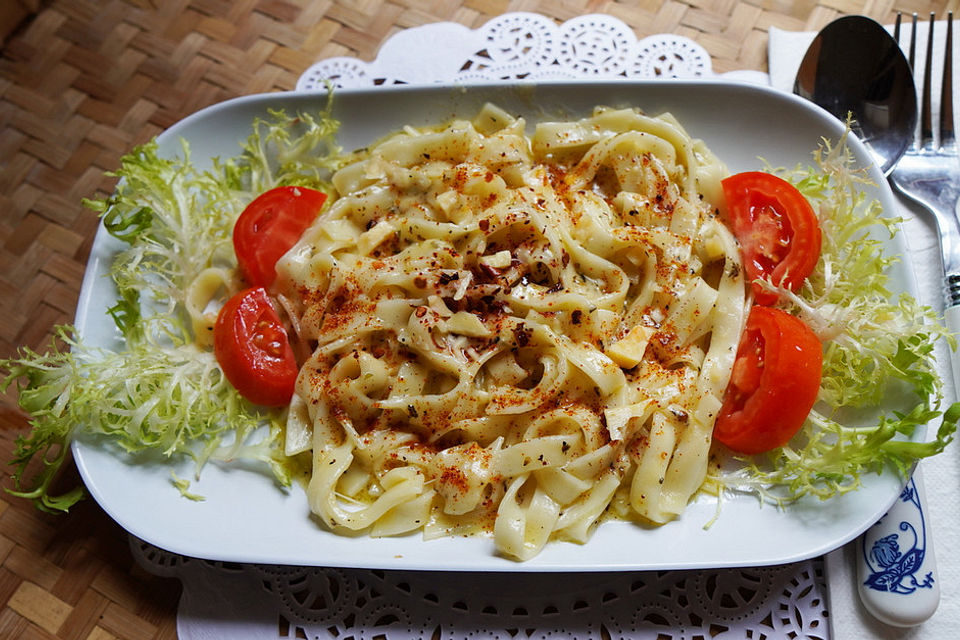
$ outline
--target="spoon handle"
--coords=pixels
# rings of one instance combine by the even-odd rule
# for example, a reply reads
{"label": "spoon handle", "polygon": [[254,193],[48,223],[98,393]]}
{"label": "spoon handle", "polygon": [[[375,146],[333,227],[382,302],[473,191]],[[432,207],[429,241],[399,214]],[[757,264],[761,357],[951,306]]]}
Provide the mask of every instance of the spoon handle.
{"label": "spoon handle", "polygon": [[936,567],[932,538],[924,509],[925,493],[918,466],[895,503],[885,515],[862,535],[858,549],[857,573],[861,600],[868,611],[882,622],[899,627],[917,626],[928,619],[937,609],[940,598],[939,578]]}

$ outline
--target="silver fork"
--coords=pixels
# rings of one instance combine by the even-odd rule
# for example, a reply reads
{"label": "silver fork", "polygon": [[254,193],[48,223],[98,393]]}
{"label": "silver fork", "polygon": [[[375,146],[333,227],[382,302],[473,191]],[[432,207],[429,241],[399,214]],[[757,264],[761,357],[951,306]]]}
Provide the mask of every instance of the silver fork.
{"label": "silver fork", "polygon": [[[960,193],[960,162],[954,130],[952,91],[952,11],[947,20],[938,129],[935,136],[932,119],[932,68],[935,16],[931,13],[922,88],[919,136],[891,172],[889,180],[896,190],[930,212],[936,222],[942,253],[944,279],[945,325],[955,333],[960,326],[960,223],[956,211]],[[859,592],[866,608],[883,621],[899,626],[911,626],[922,623],[934,613],[941,598],[931,537],[924,512],[925,494],[919,468],[915,470],[900,497],[883,518],[865,532],[858,549]],[[900,578],[910,578],[912,582],[901,590],[884,588],[884,578],[895,573]],[[915,70],[917,16],[913,13],[908,61]],[[916,535],[909,550],[900,548],[900,533],[912,529]],[[899,573],[891,569],[902,564],[889,562],[893,555],[910,560],[910,566]],[[955,386],[960,380],[957,355],[951,357]],[[894,36],[900,41],[901,18],[898,14]]]}
{"label": "silver fork", "polygon": [[[920,128],[919,137],[900,160],[890,176],[890,182],[899,192],[930,212],[936,222],[942,253],[944,276],[945,314],[948,324],[953,313],[960,321],[960,308],[953,312],[953,308],[960,306],[960,222],[957,217],[956,209],[960,195],[960,162],[954,128],[952,87],[952,12],[948,13],[938,129],[935,136],[932,120],[931,91],[935,16],[931,13],[921,98]],[[913,14],[912,35],[908,61],[914,68],[917,14]],[[960,372],[954,359],[954,380],[960,382]]]}

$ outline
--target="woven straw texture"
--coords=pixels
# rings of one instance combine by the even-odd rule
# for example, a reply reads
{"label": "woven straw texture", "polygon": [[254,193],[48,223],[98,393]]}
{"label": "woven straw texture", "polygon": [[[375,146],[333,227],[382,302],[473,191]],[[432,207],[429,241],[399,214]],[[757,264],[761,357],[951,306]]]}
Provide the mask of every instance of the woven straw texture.
{"label": "woven straw texture", "polygon": [[[243,94],[293,89],[299,74],[318,59],[343,55],[372,61],[381,43],[399,30],[437,21],[454,21],[475,28],[504,11],[531,11],[562,21],[587,13],[607,13],[627,23],[639,37],[660,33],[682,34],[699,42],[712,56],[714,70],[766,69],[767,30],[773,26],[791,30],[816,30],[841,14],[861,13],[882,21],[893,21],[896,11],[942,14],[958,2],[832,0],[827,2],[771,0],[641,0],[620,2],[603,0],[217,0],[0,0],[0,237],[0,359],[12,356],[21,346],[44,351],[56,325],[71,322],[98,219],[81,205],[82,198],[110,193],[114,182],[103,173],[116,167],[120,156],[199,108]],[[40,514],[29,502],[3,494],[0,504],[0,638],[139,639],[176,637],[175,615],[180,583],[146,574],[131,560],[126,534],[89,499],[64,516]],[[27,428],[12,389],[0,397],[0,463],[10,459],[15,437]],[[77,481],[71,468],[64,482]]]}

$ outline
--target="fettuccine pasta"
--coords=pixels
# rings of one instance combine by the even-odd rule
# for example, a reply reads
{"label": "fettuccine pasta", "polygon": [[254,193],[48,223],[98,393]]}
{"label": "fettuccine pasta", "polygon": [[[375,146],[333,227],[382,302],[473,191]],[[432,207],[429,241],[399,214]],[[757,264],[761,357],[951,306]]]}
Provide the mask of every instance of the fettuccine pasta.
{"label": "fettuccine pasta", "polygon": [[522,561],[535,556],[550,539],[584,542],[605,514],[663,524],[680,515],[705,479],[714,421],[732,367],[747,307],[738,245],[717,213],[723,165],[669,115],[651,117],[632,110],[598,109],[584,120],[540,123],[527,135],[527,123],[489,104],[475,118],[424,129],[408,128],[361,152],[332,178],[339,196],[278,265],[278,294],[303,361],[287,425],[286,454],[312,453],[308,495],[310,508],[332,531],[387,536],[422,530],[426,538],[491,532],[499,553]]}

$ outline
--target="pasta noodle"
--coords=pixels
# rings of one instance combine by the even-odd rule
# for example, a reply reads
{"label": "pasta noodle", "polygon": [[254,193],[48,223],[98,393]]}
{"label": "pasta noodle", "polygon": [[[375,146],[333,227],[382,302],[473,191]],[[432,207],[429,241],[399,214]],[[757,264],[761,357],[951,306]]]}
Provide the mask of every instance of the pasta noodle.
{"label": "pasta noodle", "polygon": [[311,510],[334,531],[384,536],[422,530],[425,537],[491,532],[498,552],[521,561],[535,556],[550,539],[584,542],[605,514],[662,524],[680,515],[703,482],[707,469],[713,423],[731,370],[747,306],[738,246],[716,211],[723,165],[668,114],[653,118],[634,110],[599,109],[579,121],[539,123],[528,136],[526,122],[488,104],[474,118],[422,129],[409,127],[361,152],[332,178],[339,196],[278,265],[277,294],[289,316],[304,361],[287,425],[287,453],[313,455],[308,494]]}

